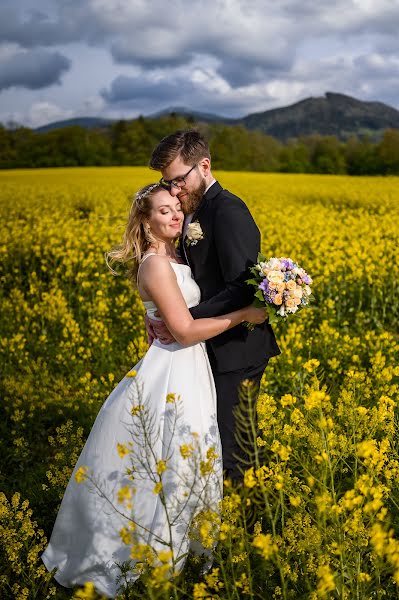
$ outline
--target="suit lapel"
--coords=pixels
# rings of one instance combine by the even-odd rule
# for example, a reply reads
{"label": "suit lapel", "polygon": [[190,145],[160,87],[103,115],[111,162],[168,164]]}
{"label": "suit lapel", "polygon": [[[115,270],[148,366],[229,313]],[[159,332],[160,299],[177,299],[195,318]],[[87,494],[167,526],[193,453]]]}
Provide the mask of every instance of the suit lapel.
{"label": "suit lapel", "polygon": [[197,220],[199,213],[205,208],[209,201],[219,194],[223,189],[219,183],[216,180],[204,195],[200,204],[197,208],[193,215],[192,222]]}
{"label": "suit lapel", "polygon": [[[197,208],[192,217],[191,224],[198,220],[201,224],[200,217],[201,213],[205,210],[210,201],[220,193],[223,189],[221,185],[220,185],[216,180],[209,189],[204,195],[200,204]],[[187,243],[187,237],[183,241],[183,236],[181,236],[182,242],[184,255],[188,265],[192,267],[192,264],[190,264],[191,254],[191,243],[189,246]],[[204,236],[206,233],[204,230]]]}

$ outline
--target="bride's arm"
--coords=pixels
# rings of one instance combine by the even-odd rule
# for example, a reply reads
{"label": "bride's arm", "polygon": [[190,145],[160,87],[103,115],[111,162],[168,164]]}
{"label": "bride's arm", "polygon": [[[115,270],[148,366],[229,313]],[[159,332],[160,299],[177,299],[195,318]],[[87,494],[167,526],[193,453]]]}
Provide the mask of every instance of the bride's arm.
{"label": "bride's arm", "polygon": [[176,341],[185,346],[209,339],[245,321],[260,323],[266,319],[266,310],[246,307],[227,314],[216,317],[198,319],[194,320],[188,309],[177,282],[175,273],[167,258],[159,257],[149,257],[142,266],[140,272],[140,286],[156,305],[163,320]]}

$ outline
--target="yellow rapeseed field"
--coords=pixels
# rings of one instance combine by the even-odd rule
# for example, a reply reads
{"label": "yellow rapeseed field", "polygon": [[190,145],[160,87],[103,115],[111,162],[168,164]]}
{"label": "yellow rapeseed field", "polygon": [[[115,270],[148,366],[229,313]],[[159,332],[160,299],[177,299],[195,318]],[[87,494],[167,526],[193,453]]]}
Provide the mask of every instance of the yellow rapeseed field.
{"label": "yellow rapeseed field", "polygon": [[[207,598],[362,599],[399,598],[399,452],[397,428],[397,405],[399,397],[399,179],[357,177],[219,172],[217,176],[222,185],[246,201],[262,232],[262,252],[267,256],[290,256],[313,277],[314,304],[275,329],[282,354],[271,361],[265,373],[257,406],[258,429],[253,441],[253,460],[239,491],[226,482],[221,521],[215,524],[213,516],[204,514],[198,529],[205,544],[212,546],[212,531],[219,531],[214,567],[204,578],[194,563],[172,584],[165,579],[165,569],[155,571],[125,594],[124,598]],[[0,172],[1,385],[0,454],[0,598],[97,598],[90,584],[75,592],[61,589],[44,569],[40,560],[70,473],[101,404],[111,390],[147,350],[141,301],[124,277],[114,277],[105,265],[104,253],[120,240],[134,190],[158,177],[146,168],[88,168]],[[243,390],[242,425],[251,414],[250,391]]]}

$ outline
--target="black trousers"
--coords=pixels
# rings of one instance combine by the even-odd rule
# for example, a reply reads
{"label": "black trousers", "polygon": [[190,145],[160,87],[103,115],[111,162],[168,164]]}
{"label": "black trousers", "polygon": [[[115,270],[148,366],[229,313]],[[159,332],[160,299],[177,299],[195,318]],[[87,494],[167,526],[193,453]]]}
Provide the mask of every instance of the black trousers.
{"label": "black trousers", "polygon": [[212,359],[211,363],[217,394],[217,416],[223,452],[223,464],[226,477],[236,480],[242,479],[239,457],[246,458],[236,439],[236,426],[235,422],[234,411],[240,400],[240,389],[241,383],[245,380],[249,380],[253,382],[254,388],[254,394],[253,399],[256,399],[259,393],[260,382],[268,361],[260,366],[252,368],[248,368],[238,371],[223,373],[218,373],[212,364]]}

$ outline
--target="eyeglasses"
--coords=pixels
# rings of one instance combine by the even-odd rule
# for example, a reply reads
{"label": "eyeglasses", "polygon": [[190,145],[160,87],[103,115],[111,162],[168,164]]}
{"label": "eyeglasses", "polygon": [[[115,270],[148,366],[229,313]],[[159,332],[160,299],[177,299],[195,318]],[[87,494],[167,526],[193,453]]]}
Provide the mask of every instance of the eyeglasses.
{"label": "eyeglasses", "polygon": [[184,175],[171,180],[166,180],[162,177],[159,182],[159,184],[163,187],[168,190],[171,190],[172,186],[177,188],[181,188],[182,186],[186,184],[186,179],[191,172],[199,165],[197,164],[196,164]]}

